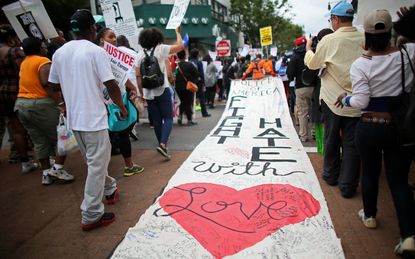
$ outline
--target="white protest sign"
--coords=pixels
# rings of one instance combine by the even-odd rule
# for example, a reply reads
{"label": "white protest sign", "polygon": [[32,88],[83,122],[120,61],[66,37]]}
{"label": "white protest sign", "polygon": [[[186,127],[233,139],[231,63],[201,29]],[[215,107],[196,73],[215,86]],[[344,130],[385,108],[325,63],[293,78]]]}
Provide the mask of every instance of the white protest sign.
{"label": "white protest sign", "polygon": [[20,40],[22,40],[28,37],[35,37],[43,40],[58,37],[56,30],[49,17],[45,9],[43,4],[41,0],[35,1],[21,0],[5,6],[1,8],[18,36]]}
{"label": "white protest sign", "polygon": [[131,0],[100,0],[102,10],[105,21],[106,27],[113,29],[117,36],[123,35],[127,37],[132,48],[133,48],[137,51],[139,50],[139,46],[138,41],[139,31],[136,20]]}
{"label": "white protest sign", "polygon": [[244,56],[248,55],[250,50],[250,46],[246,44],[244,44],[244,45],[241,52],[240,51],[240,56]]}
{"label": "white protest sign", "polygon": [[130,70],[135,66],[135,62],[136,56],[128,53],[107,42],[104,42],[104,48],[110,57],[111,68],[118,85],[124,87],[126,81],[127,81]]}
{"label": "white protest sign", "polygon": [[209,55],[212,59],[214,62],[216,59],[217,55],[216,51],[210,51],[209,49],[208,53]]}
{"label": "white protest sign", "polygon": [[278,54],[278,48],[276,47],[271,47],[270,51],[270,55],[276,57]]}
{"label": "white protest sign", "polygon": [[222,72],[223,66],[221,62],[222,61],[213,61],[216,67],[218,72],[217,75],[219,79],[222,79]]}
{"label": "white protest sign", "polygon": [[291,119],[282,82],[279,78],[268,77],[261,80],[233,80],[227,104],[222,116],[217,125],[195,149],[170,180],[160,197],[146,211],[135,226],[129,229],[124,239],[114,251],[111,258],[320,258],[345,259],[340,241],[336,236],[327,205],[312,165],[298,137]]}
{"label": "white protest sign", "polygon": [[171,12],[169,20],[166,26],[166,29],[175,29],[180,26],[181,23],[186,13],[190,0],[175,0],[175,2]]}

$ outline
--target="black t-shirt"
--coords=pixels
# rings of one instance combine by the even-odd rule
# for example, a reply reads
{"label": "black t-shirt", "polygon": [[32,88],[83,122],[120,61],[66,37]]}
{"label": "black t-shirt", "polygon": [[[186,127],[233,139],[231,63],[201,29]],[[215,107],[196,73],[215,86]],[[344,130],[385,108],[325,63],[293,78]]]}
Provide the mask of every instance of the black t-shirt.
{"label": "black t-shirt", "polygon": [[178,72],[176,76],[175,85],[176,90],[185,90],[186,88],[186,83],[187,83],[182,74],[189,80],[195,83],[197,83],[197,79],[199,76],[199,74],[195,66],[190,62],[184,61],[180,61],[178,64],[178,69],[180,68],[182,72],[183,73],[181,73],[179,69]]}

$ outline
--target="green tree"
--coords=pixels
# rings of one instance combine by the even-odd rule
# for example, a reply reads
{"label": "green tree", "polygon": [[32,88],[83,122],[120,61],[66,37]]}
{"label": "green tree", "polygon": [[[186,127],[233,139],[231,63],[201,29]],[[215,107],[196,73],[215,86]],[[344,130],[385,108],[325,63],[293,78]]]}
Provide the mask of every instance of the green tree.
{"label": "green tree", "polygon": [[260,47],[260,42],[259,29],[268,26],[272,26],[274,45],[278,46],[281,49],[289,48],[292,44],[294,38],[303,34],[303,28],[297,25],[293,24],[289,18],[285,18],[291,8],[288,0],[252,0],[248,1],[244,0],[231,0],[231,14],[236,15],[240,17],[240,24],[235,24],[238,29],[243,32],[246,38],[246,42],[250,44],[254,47]]}

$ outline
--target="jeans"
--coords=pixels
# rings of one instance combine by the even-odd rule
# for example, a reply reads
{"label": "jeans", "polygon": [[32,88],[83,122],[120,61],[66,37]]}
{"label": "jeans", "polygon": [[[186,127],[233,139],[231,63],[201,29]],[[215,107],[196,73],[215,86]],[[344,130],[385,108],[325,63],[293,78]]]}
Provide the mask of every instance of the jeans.
{"label": "jeans", "polygon": [[[357,188],[360,174],[360,158],[355,145],[355,127],[360,118],[356,117],[347,117],[334,114],[326,104],[322,100],[321,102],[325,129],[324,138],[324,161],[323,178],[327,183],[332,185],[338,183],[338,184],[343,196],[352,196]],[[342,159],[340,156],[340,149],[342,149]],[[342,132],[342,136],[340,136],[340,132]]]}
{"label": "jeans", "polygon": [[167,144],[172,129],[173,123],[173,90],[169,87],[164,90],[162,95],[154,97],[154,100],[147,100],[148,106],[148,110],[151,115],[153,123],[155,133],[159,144]]}
{"label": "jeans", "polygon": [[415,235],[415,205],[413,195],[408,183],[408,176],[411,163],[411,153],[408,149],[400,147],[397,143],[396,138],[396,132],[391,125],[372,123],[359,121],[356,127],[356,145],[362,161],[362,193],[364,210],[366,217],[376,217],[379,181],[382,165],[382,156],[383,154],[384,168],[389,188],[391,192],[400,227],[401,237],[404,238]]}

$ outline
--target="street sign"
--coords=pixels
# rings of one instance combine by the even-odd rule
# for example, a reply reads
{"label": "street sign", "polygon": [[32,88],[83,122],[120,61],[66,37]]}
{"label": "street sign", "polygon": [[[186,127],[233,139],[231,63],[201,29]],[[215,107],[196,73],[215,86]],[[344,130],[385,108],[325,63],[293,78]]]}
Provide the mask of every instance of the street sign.
{"label": "street sign", "polygon": [[216,51],[217,55],[221,57],[226,56],[230,56],[231,54],[231,44],[230,40],[221,40],[216,42]]}
{"label": "street sign", "polygon": [[273,27],[270,26],[266,27],[260,28],[260,32],[261,46],[265,46],[272,45],[272,28]]}

